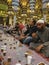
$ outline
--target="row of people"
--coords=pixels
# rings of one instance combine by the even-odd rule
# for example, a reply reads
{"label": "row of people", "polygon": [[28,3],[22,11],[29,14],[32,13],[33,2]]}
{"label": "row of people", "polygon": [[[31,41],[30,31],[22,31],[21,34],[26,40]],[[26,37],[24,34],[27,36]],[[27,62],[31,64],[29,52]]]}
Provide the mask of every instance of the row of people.
{"label": "row of people", "polygon": [[[43,53],[48,57],[49,57],[49,51],[48,53],[49,45],[49,29],[46,25],[45,21],[43,20],[38,20],[37,22],[34,20],[33,20],[29,22],[29,25],[25,26],[23,24],[19,23],[16,24],[15,28],[11,30],[11,29],[8,31],[12,31],[11,34],[14,30],[18,32],[17,36],[18,34],[19,36],[19,38],[18,38],[20,41],[21,42],[24,44],[30,45],[29,46],[29,48],[34,49],[39,52],[39,51]],[[22,33],[22,31],[23,31],[23,32]]]}

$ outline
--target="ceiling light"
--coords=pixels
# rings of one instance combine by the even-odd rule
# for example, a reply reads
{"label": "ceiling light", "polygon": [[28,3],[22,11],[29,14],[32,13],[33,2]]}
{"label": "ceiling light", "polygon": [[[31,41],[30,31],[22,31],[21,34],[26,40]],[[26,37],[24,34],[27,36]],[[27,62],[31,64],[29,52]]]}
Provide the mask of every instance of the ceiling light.
{"label": "ceiling light", "polygon": [[14,6],[11,7],[14,9]]}
{"label": "ceiling light", "polygon": [[28,13],[31,12],[32,12],[29,8],[27,11]]}
{"label": "ceiling light", "polygon": [[36,11],[32,10],[32,14],[33,13]]}
{"label": "ceiling light", "polygon": [[2,14],[2,10],[0,13]]}
{"label": "ceiling light", "polygon": [[26,6],[27,2],[23,2],[22,5],[25,6]]}
{"label": "ceiling light", "polygon": [[18,8],[17,6],[17,10],[20,10],[19,6]]}
{"label": "ceiling light", "polygon": [[11,15],[11,14],[14,15],[14,12],[10,11],[8,11],[8,14]]}
{"label": "ceiling light", "polygon": [[37,4],[35,8],[37,9],[38,8]]}
{"label": "ceiling light", "polygon": [[21,3],[23,7],[26,7],[28,2],[28,0],[21,0]]}
{"label": "ceiling light", "polygon": [[11,0],[7,0],[8,3],[11,3],[13,1]]}
{"label": "ceiling light", "polygon": [[48,1],[47,6],[49,6],[49,2]]}
{"label": "ceiling light", "polygon": [[27,14],[21,14],[21,16],[26,16],[27,18]]}
{"label": "ceiling light", "polygon": [[17,17],[20,18],[22,17]]}

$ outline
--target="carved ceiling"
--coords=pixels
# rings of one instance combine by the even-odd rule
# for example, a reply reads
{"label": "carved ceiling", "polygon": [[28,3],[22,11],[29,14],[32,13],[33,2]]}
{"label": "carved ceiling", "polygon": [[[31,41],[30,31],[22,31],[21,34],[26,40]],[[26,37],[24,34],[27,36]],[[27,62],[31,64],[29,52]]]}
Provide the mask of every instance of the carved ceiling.
{"label": "carved ceiling", "polygon": [[[16,13],[16,15],[18,19],[22,19],[22,17],[27,18],[33,18],[33,15],[36,19],[36,16],[39,16],[37,15],[42,16],[44,12],[45,13],[48,13],[49,11],[49,5],[47,5],[49,2],[49,0],[1,0],[3,1],[0,0],[0,4],[3,4],[8,6],[8,12],[10,10]],[[1,10],[1,9],[0,8],[0,10]],[[46,10],[47,10],[47,11],[46,12]]]}

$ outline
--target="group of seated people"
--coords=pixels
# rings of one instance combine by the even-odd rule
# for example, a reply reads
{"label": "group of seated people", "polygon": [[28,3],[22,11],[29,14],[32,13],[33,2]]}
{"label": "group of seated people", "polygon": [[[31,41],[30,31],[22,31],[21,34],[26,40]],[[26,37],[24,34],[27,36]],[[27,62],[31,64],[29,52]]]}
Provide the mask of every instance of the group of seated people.
{"label": "group of seated people", "polygon": [[20,37],[18,39],[21,43],[26,44],[28,45],[30,49],[33,49],[44,54],[46,57],[49,57],[49,27],[47,27],[45,21],[41,19],[42,20],[38,20],[37,22],[34,20],[30,21],[29,24],[24,25],[20,23],[16,23],[15,28],[13,28],[7,31],[7,32],[11,34],[12,33],[14,32],[12,31],[16,31],[18,36]]}

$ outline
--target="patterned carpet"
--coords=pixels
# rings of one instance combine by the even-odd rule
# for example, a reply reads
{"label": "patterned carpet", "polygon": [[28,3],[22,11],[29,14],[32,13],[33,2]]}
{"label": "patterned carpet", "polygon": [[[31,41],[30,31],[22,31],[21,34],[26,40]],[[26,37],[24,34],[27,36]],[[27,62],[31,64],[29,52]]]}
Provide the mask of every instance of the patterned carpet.
{"label": "patterned carpet", "polygon": [[[32,58],[31,65],[36,65],[41,62],[43,62],[48,65],[49,65],[49,61],[48,61],[44,58],[41,56],[42,55],[34,51],[29,49],[28,46],[22,44],[21,45],[19,41],[12,36],[8,34],[4,34],[3,32],[2,36],[0,35],[1,36],[0,41],[0,57],[2,55],[4,59],[2,62],[2,65],[3,65],[3,62],[8,61],[8,58],[11,57],[11,60],[10,65],[15,65],[19,59],[20,61],[21,59],[21,64],[24,65],[28,63],[28,61],[25,56],[25,53],[28,52],[29,52],[30,55],[31,53]],[[4,49],[4,52],[1,52],[1,49]],[[2,54],[5,52],[6,52],[6,55]]]}

